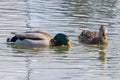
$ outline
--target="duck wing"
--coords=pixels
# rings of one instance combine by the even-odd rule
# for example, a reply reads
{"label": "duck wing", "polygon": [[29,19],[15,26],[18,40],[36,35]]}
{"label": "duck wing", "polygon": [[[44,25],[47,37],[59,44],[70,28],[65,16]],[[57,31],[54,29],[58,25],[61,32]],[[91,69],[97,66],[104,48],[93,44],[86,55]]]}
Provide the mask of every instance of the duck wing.
{"label": "duck wing", "polygon": [[28,32],[18,33],[14,33],[17,38],[21,40],[27,39],[36,40],[49,40],[53,37],[47,33],[38,31],[34,31],[32,32]]}
{"label": "duck wing", "polygon": [[89,43],[95,38],[99,36],[99,33],[98,32],[94,32],[87,30],[83,30],[80,35],[79,37],[81,40],[82,41],[88,43]]}
{"label": "duck wing", "polygon": [[87,30],[83,30],[81,34],[81,36],[88,38],[93,38],[98,37],[98,32],[94,32]]}

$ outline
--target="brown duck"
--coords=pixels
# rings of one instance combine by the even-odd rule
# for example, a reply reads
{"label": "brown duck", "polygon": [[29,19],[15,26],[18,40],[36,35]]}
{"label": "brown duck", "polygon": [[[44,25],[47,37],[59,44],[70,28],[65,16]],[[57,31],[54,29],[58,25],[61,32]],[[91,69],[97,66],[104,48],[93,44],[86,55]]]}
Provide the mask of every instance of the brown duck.
{"label": "brown duck", "polygon": [[107,31],[107,27],[105,25],[101,25],[100,29],[99,27],[99,32],[94,32],[87,30],[83,30],[79,36],[78,39],[79,37],[79,41],[84,43],[91,44],[108,44],[107,35],[106,36]]}

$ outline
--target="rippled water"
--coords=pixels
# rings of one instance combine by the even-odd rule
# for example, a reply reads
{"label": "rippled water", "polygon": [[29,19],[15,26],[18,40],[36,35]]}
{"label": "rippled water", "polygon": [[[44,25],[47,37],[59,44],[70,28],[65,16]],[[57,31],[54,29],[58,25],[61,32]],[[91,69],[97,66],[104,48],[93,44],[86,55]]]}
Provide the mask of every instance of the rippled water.
{"label": "rippled water", "polygon": [[[14,80],[103,80],[119,80],[120,78],[120,47],[119,43],[120,39],[120,1],[118,0],[0,0],[0,79],[3,80],[9,80],[7,79]],[[7,37],[11,36],[9,32],[14,32],[35,31],[33,30],[38,30],[47,32],[54,36],[56,34],[60,32],[67,34],[69,36],[72,47],[69,51],[66,51],[65,48],[59,47],[50,48],[28,49],[20,48],[9,45],[6,44],[6,41]],[[107,34],[109,42],[108,46],[87,45],[79,43],[77,38],[80,33],[83,29],[89,29],[95,31],[97,31],[102,24],[107,25],[108,29],[108,34]]]}

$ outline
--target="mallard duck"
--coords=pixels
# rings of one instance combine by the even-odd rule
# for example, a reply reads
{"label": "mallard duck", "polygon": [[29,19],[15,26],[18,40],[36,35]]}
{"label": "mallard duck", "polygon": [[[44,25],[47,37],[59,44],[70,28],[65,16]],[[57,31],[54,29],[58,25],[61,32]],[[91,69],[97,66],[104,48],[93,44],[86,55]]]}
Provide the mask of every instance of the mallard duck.
{"label": "mallard duck", "polygon": [[65,34],[61,33],[58,33],[53,39],[52,36],[47,33],[38,31],[34,31],[32,32],[15,33],[11,33],[15,35],[12,37],[7,39],[7,42],[10,43],[18,45],[33,46],[31,47],[38,46],[60,46],[64,45],[70,47],[70,43],[68,38]]}
{"label": "mallard duck", "polygon": [[83,30],[79,36],[78,39],[79,37],[79,41],[84,43],[91,44],[107,44],[108,42],[106,32],[107,34],[107,27],[105,25],[101,25],[100,29],[99,27],[99,32],[94,32],[87,30]]}

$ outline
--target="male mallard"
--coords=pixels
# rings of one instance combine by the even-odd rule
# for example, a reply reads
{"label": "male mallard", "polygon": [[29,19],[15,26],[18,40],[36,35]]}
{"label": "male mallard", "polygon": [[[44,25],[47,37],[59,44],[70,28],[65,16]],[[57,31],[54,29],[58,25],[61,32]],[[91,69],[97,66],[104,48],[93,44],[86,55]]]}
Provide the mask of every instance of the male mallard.
{"label": "male mallard", "polygon": [[106,32],[107,34],[107,27],[103,25],[101,25],[100,29],[99,27],[99,32],[94,32],[87,30],[83,30],[79,36],[80,37],[78,37],[81,42],[91,44],[107,44],[108,42]]}
{"label": "male mallard", "polygon": [[69,47],[70,47],[70,43],[68,38],[65,34],[59,33],[53,38],[52,37],[52,36],[47,33],[43,32],[35,31],[34,32],[30,32],[16,33],[12,33],[12,34],[16,35],[11,38],[8,38],[7,41],[8,42],[18,45],[25,45],[34,47],[35,46],[60,46],[65,45]]}

